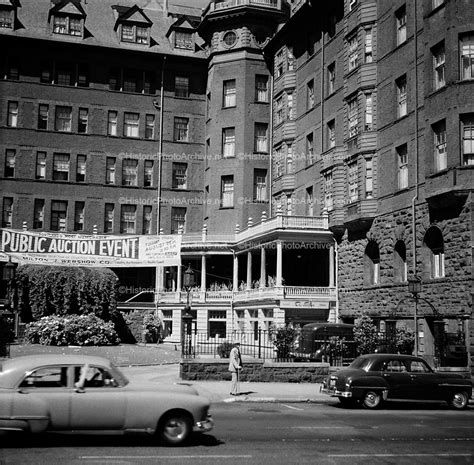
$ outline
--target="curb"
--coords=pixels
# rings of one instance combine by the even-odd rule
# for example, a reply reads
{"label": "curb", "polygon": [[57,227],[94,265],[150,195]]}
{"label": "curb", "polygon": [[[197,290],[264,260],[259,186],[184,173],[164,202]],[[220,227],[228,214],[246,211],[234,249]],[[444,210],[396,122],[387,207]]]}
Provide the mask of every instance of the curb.
{"label": "curb", "polygon": [[304,398],[306,399],[298,398],[285,398],[263,397],[253,397],[251,398],[244,398],[240,399],[232,398],[225,398],[220,402],[229,403],[308,403],[321,404],[333,402],[335,401],[331,399],[316,399]]}

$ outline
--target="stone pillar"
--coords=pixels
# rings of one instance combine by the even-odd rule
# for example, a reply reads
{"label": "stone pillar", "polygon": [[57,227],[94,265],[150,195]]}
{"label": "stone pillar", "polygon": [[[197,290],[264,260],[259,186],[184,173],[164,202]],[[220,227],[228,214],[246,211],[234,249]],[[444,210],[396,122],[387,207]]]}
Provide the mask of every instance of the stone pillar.
{"label": "stone pillar", "polygon": [[201,292],[205,292],[206,290],[206,256],[204,255],[202,255],[201,260]]}
{"label": "stone pillar", "polygon": [[182,288],[182,265],[178,265],[177,268],[177,286],[176,290],[177,292],[181,292]]}
{"label": "stone pillar", "polygon": [[252,283],[252,255],[250,251],[247,254],[247,289],[251,289]]}
{"label": "stone pillar", "polygon": [[335,272],[334,274],[335,266],[335,261],[334,246],[332,243],[329,250],[329,287],[334,287],[335,283]]}
{"label": "stone pillar", "polygon": [[276,275],[276,286],[281,288],[282,284],[282,241],[277,241],[277,254]]}
{"label": "stone pillar", "polygon": [[239,282],[238,281],[238,255],[236,254],[234,254],[233,259],[233,290],[234,292],[238,291]]}
{"label": "stone pillar", "polygon": [[266,251],[264,246],[262,246],[261,249],[261,257],[260,278],[260,287],[266,287]]}

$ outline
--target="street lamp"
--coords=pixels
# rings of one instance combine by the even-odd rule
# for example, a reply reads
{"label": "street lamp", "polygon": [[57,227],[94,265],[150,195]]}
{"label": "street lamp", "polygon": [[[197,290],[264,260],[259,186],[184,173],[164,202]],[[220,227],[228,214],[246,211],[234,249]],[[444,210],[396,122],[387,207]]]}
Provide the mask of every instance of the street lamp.
{"label": "street lamp", "polygon": [[191,290],[195,283],[195,277],[194,273],[189,264],[184,274],[183,284],[187,294],[187,299],[186,306],[184,309],[184,313],[182,316],[182,353],[185,357],[191,355],[191,328],[193,317],[189,310],[191,310],[190,303],[190,294]]}
{"label": "street lamp", "polygon": [[418,357],[418,331],[417,314],[418,298],[418,294],[421,293],[422,287],[421,278],[415,274],[414,278],[408,279],[408,290],[413,296],[415,302],[414,315],[414,328],[415,332],[414,337],[414,355]]}
{"label": "street lamp", "polygon": [[18,313],[16,309],[16,284],[15,279],[16,275],[16,271],[18,264],[11,261],[11,257],[9,257],[8,263],[4,265],[3,270],[3,274],[2,279],[6,282],[7,288],[7,294],[6,305],[14,314],[14,327],[15,337],[18,337],[18,328],[19,324],[18,317],[19,319]]}

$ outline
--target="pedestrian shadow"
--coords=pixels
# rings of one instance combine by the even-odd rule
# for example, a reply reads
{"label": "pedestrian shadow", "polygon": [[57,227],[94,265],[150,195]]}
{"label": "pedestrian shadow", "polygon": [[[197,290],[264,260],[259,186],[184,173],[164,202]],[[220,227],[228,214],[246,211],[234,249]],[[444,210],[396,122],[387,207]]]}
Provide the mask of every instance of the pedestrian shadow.
{"label": "pedestrian shadow", "polygon": [[248,395],[253,394],[258,392],[255,391],[243,391],[238,394],[236,395],[239,396]]}

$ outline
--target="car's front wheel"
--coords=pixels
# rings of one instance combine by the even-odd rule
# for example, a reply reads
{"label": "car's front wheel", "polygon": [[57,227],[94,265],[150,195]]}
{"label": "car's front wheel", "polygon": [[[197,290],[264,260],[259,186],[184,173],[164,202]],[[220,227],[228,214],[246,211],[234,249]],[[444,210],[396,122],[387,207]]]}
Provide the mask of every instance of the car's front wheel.
{"label": "car's front wheel", "polygon": [[366,391],[362,400],[362,405],[366,408],[371,409],[375,409],[379,407],[381,405],[382,401],[382,396],[380,392],[369,390],[370,391]]}
{"label": "car's front wheel", "polygon": [[164,417],[160,423],[158,432],[161,442],[170,446],[176,446],[185,443],[191,434],[192,430],[192,420],[185,412],[177,412],[175,413],[171,413]]}
{"label": "car's front wheel", "polygon": [[458,392],[456,392],[450,397],[448,401],[448,405],[452,408],[457,409],[457,410],[466,408],[468,404],[469,398],[467,393],[462,391]]}

